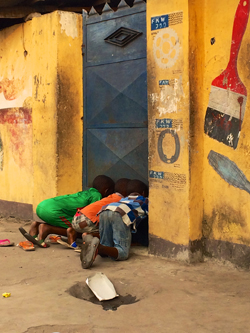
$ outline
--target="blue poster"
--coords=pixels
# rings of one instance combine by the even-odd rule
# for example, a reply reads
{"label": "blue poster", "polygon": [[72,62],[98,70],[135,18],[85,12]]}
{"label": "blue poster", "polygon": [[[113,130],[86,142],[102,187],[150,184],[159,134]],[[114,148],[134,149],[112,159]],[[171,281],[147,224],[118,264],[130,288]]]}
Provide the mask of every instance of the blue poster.
{"label": "blue poster", "polygon": [[161,15],[163,16],[159,16],[153,17],[151,19],[151,31],[160,29],[167,28],[169,25],[169,15]]}
{"label": "blue poster", "polygon": [[152,178],[160,179],[164,179],[164,172],[160,172],[151,170],[149,172],[149,177]]}
{"label": "blue poster", "polygon": [[173,120],[171,119],[165,118],[163,119],[156,119],[155,122],[155,127],[158,128],[172,128],[173,123],[172,125]]}

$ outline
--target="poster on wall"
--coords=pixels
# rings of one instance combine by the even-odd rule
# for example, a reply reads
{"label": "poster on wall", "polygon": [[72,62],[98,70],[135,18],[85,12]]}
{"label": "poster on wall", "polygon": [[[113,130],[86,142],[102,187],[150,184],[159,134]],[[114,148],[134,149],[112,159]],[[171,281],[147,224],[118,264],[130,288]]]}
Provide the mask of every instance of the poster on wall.
{"label": "poster on wall", "polygon": [[183,11],[179,11],[168,14],[151,18],[151,35],[153,42],[152,50],[153,54],[154,64],[156,68],[156,72],[158,77],[157,86],[158,88],[156,92],[151,94],[150,98],[156,109],[160,117],[168,113],[172,113],[180,111],[179,106],[181,98],[184,96],[182,84],[183,62],[182,37],[183,23]]}
{"label": "poster on wall", "polygon": [[[179,58],[181,52],[182,38],[182,34],[183,12],[179,11],[168,14],[151,18],[151,34],[153,37],[153,48],[154,58],[157,65],[159,67],[162,69],[166,69],[173,68]],[[180,65],[172,71],[175,75],[177,72],[182,73],[182,69]]]}
{"label": "poster on wall", "polygon": [[174,172],[167,172],[161,171],[149,170],[149,177],[151,185],[149,185],[153,188],[160,189],[165,189],[163,190],[169,189],[173,191],[182,191],[186,189],[187,182],[186,175],[186,174]]}
{"label": "poster on wall", "polygon": [[182,119],[177,119],[165,118],[159,119],[161,118],[155,120],[155,126],[157,141],[158,165],[160,161],[166,164],[170,164],[176,168],[180,168],[180,152],[181,148],[180,143],[180,131],[182,134],[183,127],[183,123]]}
{"label": "poster on wall", "polygon": [[151,161],[151,169],[149,172],[150,183],[153,188],[170,189],[177,191],[183,191],[186,187],[186,175],[182,173],[182,152],[184,141],[184,136],[183,125],[184,121],[182,116],[177,114],[183,112],[183,100],[184,96],[183,83],[183,66],[184,62],[183,53],[183,11],[177,11],[163,15],[151,17],[152,56],[154,72],[155,72],[154,91],[149,96],[153,111],[152,119],[154,123],[153,129],[155,146]]}

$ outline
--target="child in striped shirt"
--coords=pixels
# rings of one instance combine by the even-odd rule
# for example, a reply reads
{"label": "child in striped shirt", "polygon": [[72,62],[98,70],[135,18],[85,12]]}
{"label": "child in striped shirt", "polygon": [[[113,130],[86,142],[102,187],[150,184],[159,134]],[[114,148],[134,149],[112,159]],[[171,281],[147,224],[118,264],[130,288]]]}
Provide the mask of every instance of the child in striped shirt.
{"label": "child in striped shirt", "polygon": [[103,207],[98,214],[99,216],[99,229],[100,239],[87,234],[83,234],[83,243],[80,257],[83,269],[89,268],[92,264],[98,252],[102,256],[107,256],[115,260],[126,260],[128,257],[131,244],[131,228],[136,228],[136,224],[142,219],[147,216],[148,210],[148,201],[147,197],[148,193],[148,186],[139,180],[132,180],[128,182],[127,191],[128,197],[122,199],[118,202],[111,203]]}

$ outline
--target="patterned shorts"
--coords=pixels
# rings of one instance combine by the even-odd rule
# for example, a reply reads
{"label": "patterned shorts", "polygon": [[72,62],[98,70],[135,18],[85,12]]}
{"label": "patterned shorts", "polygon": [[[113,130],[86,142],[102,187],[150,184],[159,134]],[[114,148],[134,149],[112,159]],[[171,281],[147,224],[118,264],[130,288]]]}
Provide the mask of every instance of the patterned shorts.
{"label": "patterned shorts", "polygon": [[[83,214],[82,213],[78,213],[76,214],[75,214],[73,219],[72,222],[72,226],[75,231],[81,233],[89,233],[98,232],[99,230],[98,226],[95,224],[87,217]],[[87,224],[88,225],[84,228],[80,228],[79,223],[81,223],[82,222],[86,222]]]}

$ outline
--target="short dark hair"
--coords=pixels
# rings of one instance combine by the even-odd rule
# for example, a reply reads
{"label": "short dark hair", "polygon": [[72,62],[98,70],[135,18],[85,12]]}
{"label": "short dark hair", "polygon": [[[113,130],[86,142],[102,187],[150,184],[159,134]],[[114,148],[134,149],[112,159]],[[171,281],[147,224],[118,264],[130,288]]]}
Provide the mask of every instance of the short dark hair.
{"label": "short dark hair", "polygon": [[114,191],[114,186],[115,184],[113,180],[109,177],[105,175],[98,175],[93,181],[92,187],[96,189],[101,193],[103,197],[107,195],[112,194]]}
{"label": "short dark hair", "polygon": [[126,178],[122,178],[118,180],[117,181],[115,184],[115,192],[117,192],[121,194],[125,197],[127,194],[127,186],[130,180],[131,179]]}
{"label": "short dark hair", "polygon": [[134,179],[129,181],[127,187],[127,195],[131,194],[132,193],[136,192],[142,195],[144,192],[145,197],[149,196],[148,195],[148,186],[140,180]]}

